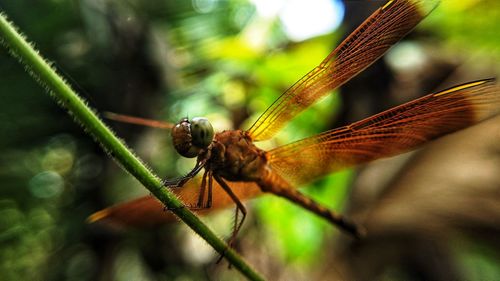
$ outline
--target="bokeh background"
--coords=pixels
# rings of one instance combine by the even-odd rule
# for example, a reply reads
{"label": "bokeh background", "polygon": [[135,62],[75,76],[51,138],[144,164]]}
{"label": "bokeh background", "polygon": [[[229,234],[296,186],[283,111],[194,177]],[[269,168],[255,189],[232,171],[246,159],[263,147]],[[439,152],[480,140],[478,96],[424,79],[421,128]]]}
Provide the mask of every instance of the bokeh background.
{"label": "bokeh background", "polygon": [[[97,0],[63,1],[0,0],[0,8],[97,112],[108,111],[174,122],[185,116],[204,116],[211,119],[216,129],[246,128],[288,87],[316,65],[351,31],[384,1],[297,0],[285,1],[245,0],[140,1]],[[325,177],[302,190],[335,209],[346,213],[366,226],[370,234],[365,241],[354,241],[315,216],[278,198],[266,196],[246,202],[249,213],[236,247],[249,262],[271,280],[500,280],[500,262],[500,121],[498,117],[430,144],[415,153],[380,161]],[[216,264],[217,254],[185,226],[178,222],[152,229],[110,229],[84,223],[88,215],[109,205],[147,194],[137,181],[120,169],[82,129],[44,91],[2,47],[0,57],[0,280],[239,280],[244,278],[224,263]],[[297,118],[269,145],[276,146],[366,117],[424,94],[456,84],[500,75],[500,3],[495,0],[443,0],[441,5],[416,29],[382,59],[339,90]],[[192,160],[180,159],[172,149],[169,132],[108,121],[110,125],[158,175],[172,177],[186,173],[194,165]],[[231,209],[205,217],[206,222],[222,237],[230,236],[233,213]]]}

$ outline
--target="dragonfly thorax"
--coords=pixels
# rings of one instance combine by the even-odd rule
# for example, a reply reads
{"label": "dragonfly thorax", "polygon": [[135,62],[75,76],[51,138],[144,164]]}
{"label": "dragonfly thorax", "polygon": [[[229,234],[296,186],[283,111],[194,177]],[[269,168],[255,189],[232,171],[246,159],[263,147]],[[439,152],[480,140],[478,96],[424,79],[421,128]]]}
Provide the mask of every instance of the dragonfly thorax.
{"label": "dragonfly thorax", "polygon": [[256,147],[247,132],[239,130],[228,130],[216,134],[215,139],[211,148],[209,159],[205,168],[212,171],[217,174],[230,181],[258,181],[265,177],[268,168],[267,161],[267,155],[265,151]]}
{"label": "dragonfly thorax", "polygon": [[214,136],[214,130],[208,119],[201,117],[195,117],[190,120],[186,118],[181,119],[172,129],[171,133],[174,146],[178,153],[187,158],[195,158],[202,150],[207,148],[212,143]]}

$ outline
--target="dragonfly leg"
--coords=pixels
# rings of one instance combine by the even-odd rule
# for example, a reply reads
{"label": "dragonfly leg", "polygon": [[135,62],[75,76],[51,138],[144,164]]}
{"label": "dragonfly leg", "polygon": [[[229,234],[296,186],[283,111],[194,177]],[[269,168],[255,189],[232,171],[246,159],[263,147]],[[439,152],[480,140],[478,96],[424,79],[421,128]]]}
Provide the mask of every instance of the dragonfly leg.
{"label": "dragonfly leg", "polygon": [[[228,244],[232,247],[237,235],[241,228],[246,217],[247,211],[244,205],[234,193],[224,180],[219,176],[214,174],[213,176],[217,182],[226,192],[235,203],[236,205],[236,209],[235,220],[231,237],[229,241],[228,240]],[[238,211],[241,211],[242,217],[240,221],[238,223]]]}
{"label": "dragonfly leg", "polygon": [[319,203],[303,194],[297,190],[290,188],[286,188],[270,187],[272,188],[267,188],[264,191],[272,193],[285,198],[330,221],[330,222],[349,234],[358,239],[364,236],[366,232],[362,228],[343,216],[332,211],[328,208]]}
{"label": "dragonfly leg", "polygon": [[203,207],[203,203],[206,187],[207,182],[206,181],[208,173],[208,171],[205,171],[203,175],[202,180],[200,187],[199,195],[197,204],[196,205],[197,208],[201,208]]}
{"label": "dragonfly leg", "polygon": [[163,180],[162,183],[164,186],[174,188],[178,187],[182,187],[185,183],[191,179],[197,174],[198,174],[201,169],[205,166],[206,162],[206,160],[201,160],[203,161],[197,161],[197,162],[194,168],[187,174],[186,175],[179,178],[173,179],[172,180],[166,179]]}
{"label": "dragonfly leg", "polygon": [[[212,172],[210,171],[206,171],[203,175],[199,193],[198,200],[196,204],[189,204],[188,207],[191,210],[202,210],[211,208],[212,204]],[[208,179],[208,191],[206,203],[203,203],[205,196],[205,192],[207,185],[207,177]]]}
{"label": "dragonfly leg", "polygon": [[[211,208],[212,204],[212,175],[211,171],[207,171],[203,174],[202,181],[200,187],[199,195],[197,204],[189,207],[192,210],[199,210]],[[208,190],[207,199],[205,204],[203,203],[205,195],[205,191],[207,186],[207,176],[208,178]]]}
{"label": "dragonfly leg", "polygon": [[209,171],[208,180],[209,178],[208,187],[208,192],[206,206],[207,208],[211,208],[212,204],[212,194],[213,178],[212,173],[213,172]]}

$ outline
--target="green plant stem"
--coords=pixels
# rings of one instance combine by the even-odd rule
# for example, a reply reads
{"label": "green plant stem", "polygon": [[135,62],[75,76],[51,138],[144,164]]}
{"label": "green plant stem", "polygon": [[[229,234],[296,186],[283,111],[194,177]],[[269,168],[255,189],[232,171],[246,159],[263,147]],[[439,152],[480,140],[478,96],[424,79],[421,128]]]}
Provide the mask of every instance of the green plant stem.
{"label": "green plant stem", "polygon": [[238,254],[219,238],[194,214],[187,208],[167,189],[163,187],[159,178],[152,173],[111,131],[70,87],[16,30],[4,15],[0,13],[0,40],[19,61],[27,68],[29,73],[42,85],[46,87],[53,97],[72,115],[118,163],[144,185],[147,189],[170,209],[185,223],[199,235],[219,253],[225,257],[234,267],[251,280],[265,280],[244,261]]}

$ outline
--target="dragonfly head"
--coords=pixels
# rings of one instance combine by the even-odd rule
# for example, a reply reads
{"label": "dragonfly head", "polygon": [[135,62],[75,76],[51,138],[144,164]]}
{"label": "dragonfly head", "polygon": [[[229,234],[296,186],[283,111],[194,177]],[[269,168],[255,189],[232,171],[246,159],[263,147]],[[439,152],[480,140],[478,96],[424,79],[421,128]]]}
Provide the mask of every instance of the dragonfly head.
{"label": "dragonfly head", "polygon": [[201,150],[205,149],[212,143],[214,136],[214,129],[208,119],[201,117],[195,117],[190,120],[186,118],[181,119],[173,128],[171,134],[172,134],[173,144],[178,153],[187,158],[193,158],[197,156]]}

